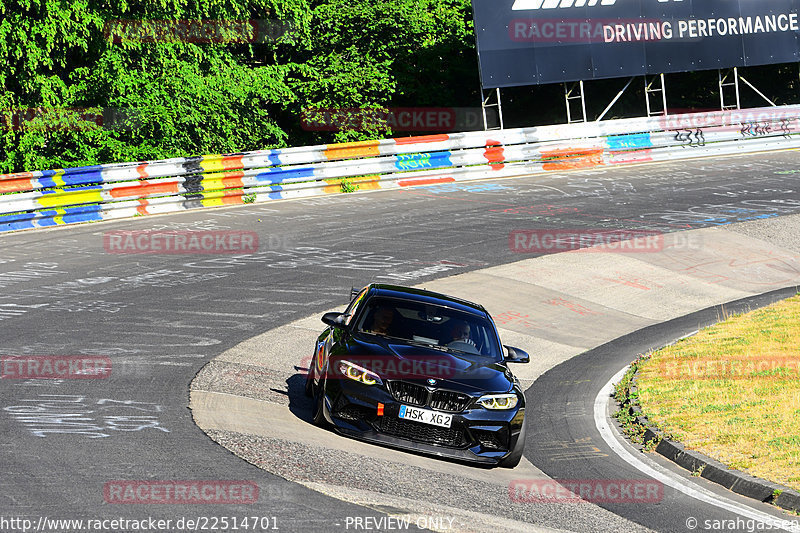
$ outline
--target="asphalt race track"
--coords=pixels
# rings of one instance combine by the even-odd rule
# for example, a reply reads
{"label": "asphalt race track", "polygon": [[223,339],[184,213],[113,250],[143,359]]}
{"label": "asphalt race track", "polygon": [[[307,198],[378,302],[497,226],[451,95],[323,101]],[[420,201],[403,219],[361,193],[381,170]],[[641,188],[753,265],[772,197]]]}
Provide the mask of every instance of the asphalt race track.
{"label": "asphalt race track", "polygon": [[[598,443],[602,459],[578,453],[568,461],[548,461],[553,451],[536,446],[543,434],[576,452],[580,439],[596,432],[588,415],[602,385],[642,348],[665,342],[713,318],[713,313],[655,327],[638,336],[599,348],[595,359],[590,352],[561,364],[557,357],[529,392],[528,449],[520,471],[487,470],[376,448],[362,455],[330,434],[307,425],[297,391],[311,346],[286,346],[295,367],[281,390],[267,390],[260,407],[287,406],[293,417],[247,421],[274,431],[277,422],[304,424],[313,437],[299,444],[256,436],[245,440],[219,430],[211,436],[267,470],[248,464],[198,429],[189,406],[189,384],[207,363],[262,334],[347,303],[351,287],[377,281],[412,284],[504,265],[536,256],[510,250],[509,235],[516,230],[624,228],[668,232],[720,227],[747,221],[758,225],[759,238],[779,247],[783,238],[780,217],[800,213],[797,152],[590,171],[339,196],[195,212],[0,236],[0,335],[3,356],[109,356],[113,369],[107,379],[0,380],[0,423],[3,475],[0,481],[0,519],[27,518],[35,525],[50,519],[165,519],[175,524],[180,518],[204,521],[204,517],[265,517],[266,528],[286,531],[405,530],[395,517],[416,504],[429,521],[412,520],[409,525],[448,531],[446,516],[456,508],[476,515],[462,514],[456,530],[499,530],[525,521],[532,529],[688,531],[681,518],[691,513],[708,518],[732,515],[669,489],[655,508],[588,504],[523,505],[509,500],[508,482],[545,474],[562,479],[645,478]],[[117,254],[104,249],[104,233],[119,230],[253,230],[259,235],[259,252],[248,256]],[[125,504],[110,502],[103,487],[124,480],[247,480],[259,486],[257,503],[199,504]],[[556,345],[586,347],[615,342],[609,327],[609,339],[582,339],[580,331],[563,332]],[[245,374],[235,383],[256,388],[242,408],[253,407],[262,391],[257,375]],[[765,283],[763,293],[797,276],[796,263],[784,263],[789,270]],[[582,388],[565,390],[562,377],[578,373],[590,382]],[[335,480],[360,481],[352,490],[335,489]],[[41,531],[85,531],[89,528],[42,526]],[[734,301],[741,298],[735,279],[725,286]],[[19,531],[19,523],[0,523],[0,531]],[[405,499],[392,494],[392,485],[408,492]],[[725,498],[754,505],[720,490]],[[483,524],[485,517],[497,517],[497,523]]]}
{"label": "asphalt race track", "polygon": [[[593,404],[600,391],[600,385],[608,382],[614,374],[610,369],[624,367],[638,355],[656,346],[663,346],[702,327],[716,323],[724,313],[744,312],[797,294],[797,289],[774,291],[760,297],[750,298],[722,307],[712,308],[650,327],[587,352],[564,363],[544,374],[527,393],[526,399],[534,408],[527,414],[540,423],[530,426],[526,451],[530,460],[555,479],[641,479],[642,473],[636,469],[623,463],[600,437],[593,414]],[[633,505],[615,502],[599,503],[602,507],[658,531],[687,531],[686,520],[692,517],[704,520],[729,521],[733,515],[730,511],[712,507],[705,503],[691,499],[669,487],[665,487],[663,499],[658,505]],[[739,496],[705,480],[694,477],[655,454],[648,454],[654,462],[668,469],[693,485],[698,485],[712,492],[714,499],[727,499],[779,517],[768,504],[754,504],[752,500]],[[574,440],[574,435],[586,435],[596,446],[593,453],[575,454],[575,460],[563,461],[564,451],[541,443]],[[581,375],[581,380],[575,380],[575,375]]]}

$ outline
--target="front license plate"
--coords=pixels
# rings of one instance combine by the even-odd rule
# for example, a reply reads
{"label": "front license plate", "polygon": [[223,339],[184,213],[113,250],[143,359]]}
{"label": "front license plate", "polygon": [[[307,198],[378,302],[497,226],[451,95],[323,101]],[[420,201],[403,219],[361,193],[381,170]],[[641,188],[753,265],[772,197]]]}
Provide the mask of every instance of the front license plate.
{"label": "front license plate", "polygon": [[450,428],[452,421],[452,415],[439,412],[402,405],[399,412],[399,418],[441,427]]}

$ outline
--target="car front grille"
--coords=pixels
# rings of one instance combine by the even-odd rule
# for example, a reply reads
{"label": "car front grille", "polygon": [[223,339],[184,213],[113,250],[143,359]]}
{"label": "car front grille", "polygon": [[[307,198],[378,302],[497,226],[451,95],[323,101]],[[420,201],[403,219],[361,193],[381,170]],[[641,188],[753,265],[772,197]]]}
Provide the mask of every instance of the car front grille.
{"label": "car front grille", "polygon": [[471,397],[465,394],[452,391],[438,390],[432,394],[430,405],[434,409],[453,412],[459,412],[465,409],[470,402]]}
{"label": "car front grille", "polygon": [[437,427],[415,422],[403,420],[398,418],[384,417],[380,417],[376,424],[376,429],[383,433],[405,439],[424,443],[449,447],[458,448],[464,447],[466,443],[464,432],[458,429]]}
{"label": "car front grille", "polygon": [[399,381],[389,381],[389,387],[392,395],[397,401],[415,406],[422,406],[426,405],[428,397],[428,390],[419,385],[407,382]]}
{"label": "car front grille", "polygon": [[427,406],[433,409],[451,412],[459,412],[464,410],[469,404],[472,398],[468,395],[453,391],[441,390],[430,391],[423,386],[413,383],[402,381],[390,381],[388,385],[394,399],[402,403],[414,406],[421,407]]}

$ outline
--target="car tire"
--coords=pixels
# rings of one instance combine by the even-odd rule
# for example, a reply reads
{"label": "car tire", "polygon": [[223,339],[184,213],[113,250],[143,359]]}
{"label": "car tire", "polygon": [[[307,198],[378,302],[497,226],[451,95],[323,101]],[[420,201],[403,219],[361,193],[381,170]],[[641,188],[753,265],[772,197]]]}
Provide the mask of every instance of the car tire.
{"label": "car tire", "polygon": [[313,362],[312,363],[312,367],[309,368],[306,378],[304,392],[307,397],[313,398],[313,376],[312,372]]}
{"label": "car tire", "polygon": [[525,424],[524,421],[514,450],[505,458],[498,463],[498,466],[504,468],[514,468],[519,464],[523,455],[525,440]]}
{"label": "car tire", "polygon": [[323,428],[328,425],[327,421],[324,414],[324,381],[321,380],[312,397],[313,399],[312,420],[313,424]]}

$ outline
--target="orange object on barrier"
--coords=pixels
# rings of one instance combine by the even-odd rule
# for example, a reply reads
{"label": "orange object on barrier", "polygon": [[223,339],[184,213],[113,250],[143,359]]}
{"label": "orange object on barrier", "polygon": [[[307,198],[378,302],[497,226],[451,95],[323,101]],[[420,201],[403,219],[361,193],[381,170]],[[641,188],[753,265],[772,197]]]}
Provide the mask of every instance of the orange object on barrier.
{"label": "orange object on barrier", "polygon": [[[358,190],[373,190],[380,189],[380,175],[374,174],[350,179],[350,184],[358,186]],[[341,184],[344,178],[334,178],[323,180],[330,185],[323,187],[323,192],[327,194],[332,193],[341,193]]]}
{"label": "orange object on barrier", "polygon": [[325,151],[325,157],[329,160],[363,157],[379,156],[379,141],[361,141],[359,142],[345,143],[328,145]]}
{"label": "orange object on barrier", "polygon": [[398,181],[398,185],[402,187],[411,186],[415,186],[428,185],[442,183],[447,183],[457,181],[451,176],[444,176],[442,177],[416,178],[404,179]]}
{"label": "orange object on barrier", "polygon": [[449,135],[445,134],[439,134],[437,135],[418,136],[412,137],[398,138],[394,139],[396,145],[407,145],[412,144],[423,143],[444,142],[449,140]]}
{"label": "orange object on barrier", "polygon": [[501,142],[492,140],[487,140],[486,145],[486,149],[484,153],[484,156],[492,167],[492,170],[499,170],[503,169],[505,165],[503,164],[505,160],[504,149]]}
{"label": "orange object on barrier", "polygon": [[179,185],[177,181],[162,183],[155,183],[141,182],[136,185],[114,188],[108,191],[112,198],[137,197],[146,197],[152,194],[160,194],[164,193],[175,194],[179,192]]}
{"label": "orange object on barrier", "polygon": [[244,187],[242,180],[244,176],[244,172],[238,171],[240,172],[231,172],[225,173],[222,179],[223,188],[227,189],[234,188],[240,188]]}
{"label": "orange object on barrier", "polygon": [[603,157],[603,148],[584,148],[580,149],[571,148],[542,151],[541,155],[543,162],[543,169],[550,171],[593,168],[604,164]]}
{"label": "orange object on barrier", "polygon": [[32,174],[28,173],[21,173],[17,174],[9,174],[0,176],[0,193],[16,192],[21,191],[27,191],[33,189]]}

